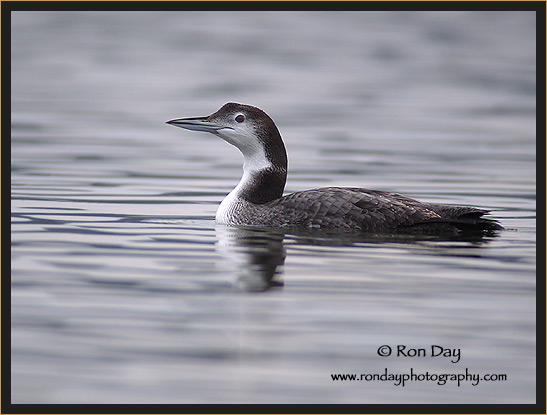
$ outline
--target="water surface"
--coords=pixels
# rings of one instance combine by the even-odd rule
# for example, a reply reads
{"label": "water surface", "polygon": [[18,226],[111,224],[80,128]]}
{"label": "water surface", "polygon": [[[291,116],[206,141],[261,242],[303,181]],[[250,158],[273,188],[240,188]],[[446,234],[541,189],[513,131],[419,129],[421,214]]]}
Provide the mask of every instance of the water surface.
{"label": "water surface", "polygon": [[[535,16],[524,12],[233,12],[13,12],[12,26],[12,401],[21,403],[535,403]],[[279,126],[289,152],[288,192],[323,186],[359,186],[394,191],[424,200],[489,209],[507,230],[479,241],[349,241],[341,237],[296,235],[222,227],[214,223],[215,208],[240,179],[242,158],[236,149],[210,135],[183,131],[164,124],[170,118],[211,114],[228,100],[255,105],[269,113]],[[456,384],[415,381],[399,387],[388,381],[332,381],[332,374],[380,374],[388,372],[507,374],[505,381]],[[462,351],[457,364],[444,357],[379,356],[378,349],[384,345],[430,350],[432,344]]]}

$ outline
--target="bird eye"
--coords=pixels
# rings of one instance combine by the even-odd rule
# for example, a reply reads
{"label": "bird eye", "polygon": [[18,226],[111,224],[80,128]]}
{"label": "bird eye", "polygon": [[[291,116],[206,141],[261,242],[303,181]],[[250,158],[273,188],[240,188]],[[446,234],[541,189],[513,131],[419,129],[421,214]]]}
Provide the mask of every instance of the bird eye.
{"label": "bird eye", "polygon": [[235,121],[239,123],[242,123],[245,119],[244,115],[240,114],[235,117]]}

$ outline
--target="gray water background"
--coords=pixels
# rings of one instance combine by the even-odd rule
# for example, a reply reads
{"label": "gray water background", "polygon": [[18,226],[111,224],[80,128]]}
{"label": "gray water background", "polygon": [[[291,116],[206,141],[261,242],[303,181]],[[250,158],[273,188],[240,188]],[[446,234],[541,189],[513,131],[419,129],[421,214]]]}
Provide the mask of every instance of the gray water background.
{"label": "gray water background", "polygon": [[[535,15],[530,12],[19,12],[12,12],[12,401],[16,403],[531,403],[535,402]],[[238,151],[213,136],[185,131],[163,124],[168,119],[209,114],[229,100],[262,107],[276,122],[286,142],[290,161],[287,192],[322,186],[356,186],[395,191],[424,200],[486,208],[507,230],[482,242],[345,243],[289,235],[258,253],[278,252],[276,277],[285,285],[263,291],[252,264],[253,247],[214,223],[215,209],[241,176],[242,158]],[[507,374],[507,381],[465,383],[408,382],[404,387],[388,382],[332,381],[331,373],[385,373],[448,373]],[[442,357],[380,357],[376,350],[383,345],[428,349],[433,345],[462,349],[458,364]]]}

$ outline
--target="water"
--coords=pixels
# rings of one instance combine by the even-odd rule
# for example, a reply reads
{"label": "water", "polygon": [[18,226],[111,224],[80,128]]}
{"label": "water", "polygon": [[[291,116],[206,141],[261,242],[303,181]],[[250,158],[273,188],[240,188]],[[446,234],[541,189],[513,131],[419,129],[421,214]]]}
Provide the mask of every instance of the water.
{"label": "water", "polygon": [[[12,14],[12,402],[19,403],[535,403],[535,18],[530,12],[16,12]],[[208,115],[229,100],[262,107],[276,122],[286,142],[290,162],[287,192],[322,186],[360,186],[399,192],[419,199],[488,208],[507,230],[481,241],[354,241],[330,235],[285,235],[270,231],[238,230],[215,225],[214,216],[218,204],[240,179],[242,158],[236,149],[209,135],[183,131],[164,124],[169,118]],[[413,381],[399,387],[388,381],[332,381],[334,374],[464,373],[475,374],[507,374],[507,380],[471,382]],[[430,356],[432,344],[462,351],[460,359]],[[426,350],[426,357],[397,356],[397,345]],[[392,355],[384,358],[377,353],[383,344],[392,347]]]}

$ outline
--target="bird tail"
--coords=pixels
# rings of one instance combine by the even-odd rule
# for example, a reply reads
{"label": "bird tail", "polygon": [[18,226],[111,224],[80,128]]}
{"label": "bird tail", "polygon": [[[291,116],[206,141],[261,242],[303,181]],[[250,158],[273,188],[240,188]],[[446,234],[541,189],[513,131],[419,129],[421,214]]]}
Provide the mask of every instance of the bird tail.
{"label": "bird tail", "polygon": [[451,209],[445,209],[443,213],[440,208],[437,212],[442,217],[425,220],[406,227],[407,231],[417,232],[422,234],[426,234],[462,236],[492,236],[504,229],[496,220],[482,217],[489,211],[472,208],[453,208]]}

